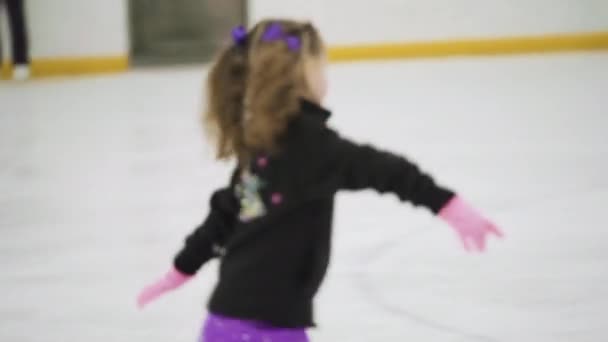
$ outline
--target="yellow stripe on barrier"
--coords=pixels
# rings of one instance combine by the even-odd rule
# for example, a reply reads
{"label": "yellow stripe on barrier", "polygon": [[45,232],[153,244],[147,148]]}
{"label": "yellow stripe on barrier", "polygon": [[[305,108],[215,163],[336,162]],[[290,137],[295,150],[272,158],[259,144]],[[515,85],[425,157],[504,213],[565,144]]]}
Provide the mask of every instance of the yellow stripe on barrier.
{"label": "yellow stripe on barrier", "polygon": [[[96,74],[122,72],[128,70],[129,64],[128,56],[108,56],[106,57],[73,57],[45,58],[33,59],[30,65],[31,77],[65,76],[70,75]],[[12,66],[7,63],[3,63],[0,78],[9,80],[12,76]]]}
{"label": "yellow stripe on barrier", "polygon": [[31,72],[33,77],[42,77],[62,75],[75,75],[99,73],[109,73],[122,72],[128,70],[129,62],[127,56],[110,56],[106,57],[98,57],[54,58],[34,59],[31,64]]}
{"label": "yellow stripe on barrier", "polygon": [[[329,59],[336,62],[345,61],[389,59],[420,58],[460,56],[504,55],[515,54],[563,52],[608,49],[608,32],[599,32],[568,34],[560,34],[501,38],[471,39],[401,43],[363,44],[348,46],[333,46],[329,48]],[[95,57],[35,58],[31,64],[31,71],[32,77],[40,77],[121,72],[129,69],[129,57],[123,56]],[[2,66],[0,76],[1,80],[11,78],[12,68],[6,61]]]}
{"label": "yellow stripe on barrier", "polygon": [[501,38],[433,41],[406,43],[390,43],[348,46],[335,46],[329,48],[329,57],[331,61],[346,61],[384,59],[439,57],[462,56],[497,55],[578,51],[589,50],[608,49],[608,32],[592,32],[594,33],[563,34]]}
{"label": "yellow stripe on barrier", "polygon": [[9,63],[8,61],[4,62],[0,62],[0,79],[9,79],[12,74],[12,67]]}

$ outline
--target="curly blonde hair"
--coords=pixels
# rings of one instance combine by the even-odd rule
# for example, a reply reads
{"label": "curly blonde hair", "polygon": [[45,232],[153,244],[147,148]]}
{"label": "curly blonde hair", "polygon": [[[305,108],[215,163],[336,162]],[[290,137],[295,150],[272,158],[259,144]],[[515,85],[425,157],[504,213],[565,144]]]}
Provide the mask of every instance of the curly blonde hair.
{"label": "curly blonde hair", "polygon": [[[216,143],[216,158],[221,159],[229,159],[235,157],[242,163],[247,163],[252,154],[259,152],[274,153],[277,149],[277,141],[284,132],[290,119],[298,113],[300,98],[311,95],[311,89],[306,79],[305,68],[307,61],[317,58],[324,52],[324,46],[319,34],[312,24],[285,20],[266,20],[257,24],[248,32],[246,44],[232,44],[222,51],[212,67],[208,77],[208,101],[204,117],[207,128]],[[269,26],[278,23],[285,35],[298,38],[300,42],[300,49],[291,49],[284,40],[269,41],[263,40],[262,36]]]}

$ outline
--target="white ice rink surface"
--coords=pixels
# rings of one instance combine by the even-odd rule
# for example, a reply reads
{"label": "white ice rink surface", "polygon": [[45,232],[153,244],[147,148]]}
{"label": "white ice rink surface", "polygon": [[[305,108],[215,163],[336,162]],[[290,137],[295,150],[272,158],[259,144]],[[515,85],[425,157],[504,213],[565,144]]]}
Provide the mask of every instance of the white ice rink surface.
{"label": "white ice rink surface", "polygon": [[[422,342],[608,342],[608,102],[608,53],[478,59],[460,59],[348,64],[332,66],[329,105],[335,112],[331,124],[347,136],[408,155],[444,184],[456,189],[500,225],[508,238],[491,242],[486,255],[467,255],[449,228],[423,210],[398,203],[393,196],[380,197],[371,192],[338,196],[333,259],[328,278],[317,300],[318,329],[311,332],[314,342],[403,341]],[[186,234],[207,214],[207,199],[213,189],[226,183],[230,165],[215,163],[199,128],[203,72],[197,67],[163,70],[141,70],[122,75],[75,79],[52,79],[22,83],[2,82],[0,91],[0,342],[111,342],[195,342],[205,312],[203,306],[215,280],[216,262],[205,267],[194,282],[140,312],[133,305],[139,288],[165,272]]]}

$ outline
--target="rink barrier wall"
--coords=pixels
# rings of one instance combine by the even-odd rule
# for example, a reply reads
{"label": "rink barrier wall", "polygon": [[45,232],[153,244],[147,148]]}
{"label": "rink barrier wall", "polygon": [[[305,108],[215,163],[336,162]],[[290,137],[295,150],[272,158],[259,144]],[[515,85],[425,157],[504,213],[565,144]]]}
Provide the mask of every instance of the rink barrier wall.
{"label": "rink barrier wall", "polygon": [[329,48],[329,58],[333,61],[349,61],[387,59],[422,58],[439,57],[466,56],[501,55],[535,53],[544,53],[593,50],[608,49],[608,31],[606,32],[598,32],[574,34],[557,34],[537,36],[510,37],[506,38],[476,39],[433,41],[406,43],[392,43],[349,46],[337,46]]}
{"label": "rink barrier wall", "polygon": [[[329,48],[329,57],[331,61],[337,62],[388,59],[424,58],[439,57],[499,55],[580,51],[608,49],[608,31],[599,32],[529,36],[501,38],[431,41],[404,43],[390,43],[343,46],[334,46]],[[32,60],[31,69],[32,77],[64,76],[75,75],[124,72],[129,69],[129,56],[101,56],[95,57],[41,58]],[[5,62],[2,66],[0,78],[9,80],[12,73],[11,66]]]}

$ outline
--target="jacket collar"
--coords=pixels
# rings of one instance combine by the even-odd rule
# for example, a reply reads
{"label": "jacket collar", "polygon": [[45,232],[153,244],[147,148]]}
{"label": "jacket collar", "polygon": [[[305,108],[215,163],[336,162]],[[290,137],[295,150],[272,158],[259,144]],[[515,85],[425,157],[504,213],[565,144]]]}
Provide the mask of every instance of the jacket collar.
{"label": "jacket collar", "polygon": [[300,101],[300,108],[302,113],[316,117],[320,119],[325,122],[329,119],[332,113],[327,109],[311,101],[301,98]]}

